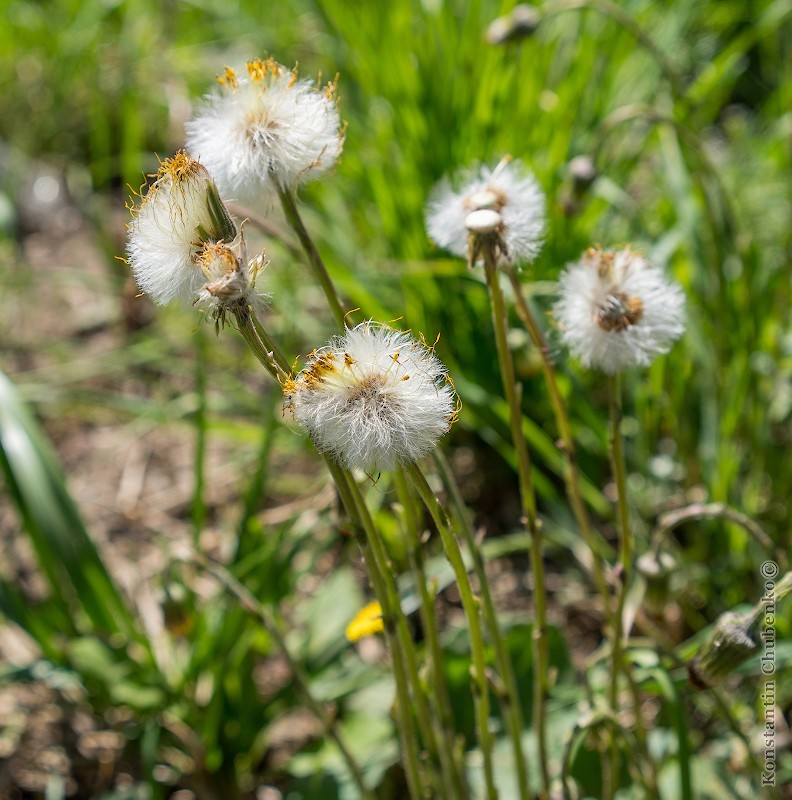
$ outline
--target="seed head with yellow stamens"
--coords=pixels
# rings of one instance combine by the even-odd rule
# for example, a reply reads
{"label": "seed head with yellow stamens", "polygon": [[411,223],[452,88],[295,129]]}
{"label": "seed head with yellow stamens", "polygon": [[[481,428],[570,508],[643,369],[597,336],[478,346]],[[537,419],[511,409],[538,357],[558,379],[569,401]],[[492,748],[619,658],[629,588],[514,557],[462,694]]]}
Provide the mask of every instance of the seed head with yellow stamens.
{"label": "seed head with yellow stamens", "polygon": [[329,454],[347,468],[359,468],[369,471],[394,469],[399,464],[411,463],[426,455],[456,419],[457,399],[445,368],[429,347],[406,334],[376,323],[366,322],[346,331],[327,346],[312,353],[305,368],[294,378],[285,382],[286,405],[298,423],[306,429],[318,450]]}
{"label": "seed head with yellow stamens", "polygon": [[584,366],[599,368],[610,375],[635,366],[648,366],[657,355],[667,352],[684,331],[684,297],[681,287],[669,281],[657,267],[651,265],[641,256],[628,247],[617,250],[589,248],[578,263],[570,265],[561,277],[559,286],[560,298],[555,307],[555,317],[563,341]]}
{"label": "seed head with yellow stamens", "polygon": [[261,200],[279,188],[291,189],[326,172],[333,167],[342,151],[343,133],[337,108],[334,81],[322,89],[309,80],[298,80],[296,70],[287,69],[270,58],[265,60],[258,59],[248,62],[244,73],[228,68],[219,78],[217,91],[207,96],[204,104],[186,125],[187,146],[211,171],[222,191],[235,199],[246,201]]}
{"label": "seed head with yellow stamens", "polygon": [[237,231],[206,168],[183,150],[162,162],[153,182],[139,204],[131,206],[132,219],[128,227],[127,258],[139,287],[157,304],[165,304],[174,299],[190,302],[205,279],[198,258],[206,242],[231,241],[237,236]]}

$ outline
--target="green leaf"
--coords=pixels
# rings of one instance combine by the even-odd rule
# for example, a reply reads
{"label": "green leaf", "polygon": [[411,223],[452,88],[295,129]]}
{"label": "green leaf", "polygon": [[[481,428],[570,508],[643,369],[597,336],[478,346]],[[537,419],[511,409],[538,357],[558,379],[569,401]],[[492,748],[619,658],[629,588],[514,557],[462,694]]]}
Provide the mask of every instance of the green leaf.
{"label": "green leaf", "polygon": [[[62,473],[40,427],[20,398],[14,386],[4,374],[0,372],[0,464],[9,490],[38,558],[39,566],[47,579],[54,597],[66,608],[84,611],[95,629],[103,633],[139,638],[134,617],[107,570],[68,493]],[[17,620],[23,625],[26,615],[17,615]]]}

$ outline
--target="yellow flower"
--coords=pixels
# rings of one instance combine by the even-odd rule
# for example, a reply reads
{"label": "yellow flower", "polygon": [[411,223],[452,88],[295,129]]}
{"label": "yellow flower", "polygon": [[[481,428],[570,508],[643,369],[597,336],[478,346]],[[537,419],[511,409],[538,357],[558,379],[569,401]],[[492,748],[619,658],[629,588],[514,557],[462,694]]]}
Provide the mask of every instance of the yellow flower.
{"label": "yellow flower", "polygon": [[356,642],[365,637],[368,637],[384,631],[384,627],[382,617],[382,609],[379,602],[373,601],[360,610],[353,620],[347,626],[345,634],[347,639],[351,642]]}

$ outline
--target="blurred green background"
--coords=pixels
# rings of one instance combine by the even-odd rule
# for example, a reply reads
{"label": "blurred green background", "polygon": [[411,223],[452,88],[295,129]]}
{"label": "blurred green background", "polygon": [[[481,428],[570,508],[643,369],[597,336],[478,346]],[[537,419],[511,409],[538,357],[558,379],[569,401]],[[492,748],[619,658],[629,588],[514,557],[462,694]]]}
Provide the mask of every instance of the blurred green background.
{"label": "blurred green background", "polygon": [[[296,645],[323,697],[337,704],[350,729],[379,725],[381,748],[358,736],[373,775],[386,772],[395,757],[384,673],[357,658],[340,636],[364,595],[353,552],[335,529],[325,479],[306,442],[281,423],[279,397],[230,330],[216,338],[196,314],[152,308],[135,294],[122,261],[126,199],[183,141],[183,124],[222,68],[265,53],[308,76],[340,74],[341,114],[348,124],[345,152],[334,173],[301,191],[305,217],[342,292],[367,314],[434,337],[462,398],[463,414],[446,445],[466,497],[489,534],[510,534],[519,527],[513,460],[483,277],[433,248],[424,231],[423,210],[430,189],[445,173],[508,153],[529,163],[547,193],[549,224],[545,249],[523,277],[527,294],[546,326],[571,412],[590,504],[603,536],[613,541],[603,380],[566,361],[547,318],[559,270],[591,244],[633,244],[667,267],[688,296],[688,332],[668,356],[627,379],[625,431],[636,525],[643,547],[660,512],[695,501],[724,501],[757,520],[782,552],[791,546],[792,342],[789,311],[792,240],[792,3],[787,0],[712,0],[701,2],[547,0],[533,35],[498,46],[485,42],[485,30],[513,3],[400,0],[385,3],[297,0],[275,3],[11,1],[0,29],[0,366],[17,386],[4,388],[5,429],[27,432],[35,446],[23,453],[6,448],[1,610],[30,634],[39,647],[18,660],[6,652],[8,682],[46,683],[122,732],[109,775],[84,779],[52,768],[40,791],[163,795],[181,788],[205,797],[247,796],[269,781],[323,799],[344,791],[343,769],[308,735],[310,758],[279,757],[267,733],[297,702],[288,684],[261,687],[273,667],[272,647],[256,623],[173,554],[174,541],[192,542],[222,558],[264,604],[287,603]],[[702,631],[720,612],[761,595],[759,565],[768,555],[739,527],[716,521],[686,525],[676,533],[675,597],[664,623],[674,644]],[[515,319],[513,339],[547,533],[557,627],[568,626],[589,590],[569,552],[580,545],[563,493],[553,416],[535,355]],[[268,329],[294,357],[322,344],[333,331],[320,295],[288,248],[250,228],[252,240],[267,249]],[[671,761],[695,760],[694,772],[730,762],[732,741],[758,721],[757,685],[746,679],[725,722],[709,698],[686,699],[691,739],[684,748],[667,699],[658,701]],[[591,624],[557,656],[562,676],[557,695],[574,711],[573,662],[588,647]],[[79,512],[64,492],[59,469],[17,398],[31,402],[66,469]],[[398,560],[400,521],[385,479],[373,493]],[[597,174],[590,186],[575,183],[569,164],[578,155],[591,157]],[[779,706],[788,711],[792,697],[788,658],[779,662]],[[3,722],[6,766],[19,756],[23,736]],[[749,768],[730,789],[735,796],[756,797]],[[334,619],[315,620],[327,597],[333,599]],[[105,574],[83,521],[112,568]],[[685,677],[677,670],[672,684],[683,694]],[[282,225],[277,209],[255,209]],[[135,593],[151,590],[148,606]]]}

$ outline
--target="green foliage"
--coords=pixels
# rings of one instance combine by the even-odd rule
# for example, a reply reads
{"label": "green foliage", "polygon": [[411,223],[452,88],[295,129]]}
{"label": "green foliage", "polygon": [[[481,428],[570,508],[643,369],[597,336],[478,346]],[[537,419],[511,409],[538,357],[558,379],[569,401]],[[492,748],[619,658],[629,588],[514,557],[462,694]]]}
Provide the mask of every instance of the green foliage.
{"label": "green foliage", "polygon": [[[57,607],[68,616],[65,631],[76,635],[87,626],[107,636],[118,635],[131,639],[139,639],[137,623],[127,604],[108,573],[67,492],[54,457],[40,430],[6,376],[0,373],[0,462],[8,489],[12,495],[37,554],[39,566],[46,576]],[[4,612],[25,627],[33,614],[11,585],[0,588]],[[55,641],[46,637],[46,648],[51,655],[57,652]]]}
{"label": "green foliage", "polygon": [[[665,265],[687,290],[689,327],[684,340],[645,374],[630,376],[625,427],[636,530],[644,545],[660,511],[702,497],[731,504],[760,521],[780,550],[789,549],[792,407],[789,258],[792,254],[789,110],[792,105],[792,6],[787,0],[629,1],[618,5],[666,54],[675,78],[602,3],[547,2],[545,20],[531,38],[497,47],[484,43],[485,27],[509,5],[488,0],[411,0],[353,5],[337,0],[226,4],[12,0],[0,36],[0,86],[5,103],[0,138],[14,149],[2,163],[3,190],[14,193],[24,180],[15,153],[60,165],[103,242],[114,241],[108,208],[121,204],[119,186],[141,184],[143,174],[182,144],[182,124],[189,108],[224,66],[267,51],[286,64],[299,60],[304,73],[340,71],[341,111],[349,123],[345,153],[334,175],[303,192],[307,221],[342,292],[371,316],[425,332],[447,364],[463,401],[460,423],[449,444],[458,453],[472,453],[485,477],[476,510],[507,533],[517,522],[502,508],[514,496],[514,456],[500,386],[483,277],[433,249],[424,232],[423,209],[434,182],[459,168],[511,154],[530,163],[547,193],[550,224],[544,252],[523,278],[538,318],[546,319],[559,269],[591,244],[634,243]],[[246,611],[220,594],[207,603],[196,593],[194,565],[177,564],[162,578],[163,606],[180,623],[164,634],[172,665],[141,625],[139,610],[110,576],[65,488],[63,476],[41,431],[7,379],[0,375],[0,465],[8,493],[32,545],[48,594],[34,604],[11,580],[0,581],[0,611],[36,640],[46,668],[74,675],[97,711],[121,704],[141,721],[133,739],[149,774],[164,748],[177,747],[194,759],[196,775],[219,796],[231,797],[261,774],[268,726],[299,701],[287,685],[260,702],[254,672],[273,652],[273,643]],[[248,368],[229,336],[190,340],[166,312],[150,331],[131,338],[122,359],[96,362],[95,371],[133,369],[151,381],[167,370],[192,388],[183,396],[149,398],[27,383],[45,417],[70,404],[132,419],[192,424],[198,441],[193,509],[197,544],[206,518],[202,453],[209,436],[255,449],[229,569],[265,607],[296,603],[291,642],[321,699],[336,704],[341,722],[372,783],[399,787],[387,677],[379,666],[363,664],[340,636],[362,596],[348,567],[339,566],[315,596],[306,598],[296,587],[324,554],[347,558],[335,538],[287,523],[266,528],[255,517],[273,484],[273,452],[303,458],[299,443],[278,440],[277,399],[223,370],[220,387],[212,382],[229,360]],[[678,663],[651,653],[639,669],[641,688],[659,710],[650,744],[665,756],[660,783],[667,797],[725,797],[724,773],[745,745],[738,735],[759,712],[752,683],[759,665],[749,661],[740,672],[747,686],[726,699],[690,694]],[[721,520],[684,525],[671,545],[681,561],[672,581],[685,635],[704,630],[724,609],[757,597],[763,551],[741,528]],[[532,450],[552,570],[576,584],[577,531],[566,506],[553,417],[534,356],[515,319],[514,354],[523,388],[524,434]],[[611,534],[603,381],[558,358],[560,385],[570,405],[588,503],[605,538]],[[306,353],[325,339],[332,327],[287,249],[272,241],[270,324],[288,353]],[[348,776],[334,746],[325,740],[307,748],[282,769],[305,798],[351,797]],[[568,654],[554,637],[558,740],[575,728],[578,704],[590,690],[571,672]],[[469,660],[452,629],[444,639],[456,721],[471,745],[474,719],[466,685]],[[601,784],[596,725],[576,731],[568,774],[593,795]],[[396,565],[407,562],[385,477],[370,499]],[[574,195],[567,164],[581,153],[592,157],[599,175],[588,192]],[[524,626],[514,625],[508,640],[525,687],[530,684],[530,638]],[[788,648],[778,648],[778,685],[792,670]],[[444,588],[452,581],[444,564],[428,569]],[[411,585],[403,584],[405,607],[415,600]],[[779,636],[789,637],[789,623],[779,618]],[[741,782],[734,797],[755,796]]]}

